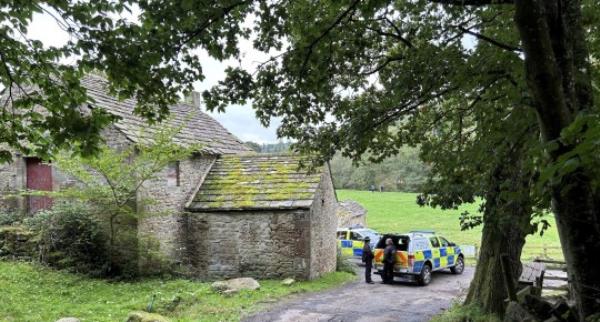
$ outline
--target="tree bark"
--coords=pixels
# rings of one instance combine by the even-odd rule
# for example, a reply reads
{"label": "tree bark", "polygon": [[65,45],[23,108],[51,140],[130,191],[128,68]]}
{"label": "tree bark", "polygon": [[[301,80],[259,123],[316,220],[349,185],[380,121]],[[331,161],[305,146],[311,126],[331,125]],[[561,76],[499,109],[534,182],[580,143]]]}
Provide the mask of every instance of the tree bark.
{"label": "tree bark", "polygon": [[506,156],[506,162],[497,165],[490,179],[489,189],[486,194],[481,247],[480,254],[474,278],[471,283],[465,304],[475,305],[482,309],[483,313],[503,316],[505,309],[505,300],[508,296],[504,282],[501,262],[501,254],[507,254],[511,270],[516,282],[522,270],[520,259],[526,236],[532,232],[530,221],[532,210],[532,205],[529,198],[505,198],[505,193],[516,194],[523,194],[527,196],[529,177],[522,169],[518,159],[519,153]]}
{"label": "tree bark", "polygon": [[[556,143],[559,147],[549,151],[550,162],[558,162],[560,157],[573,150],[575,146],[561,141],[561,132],[574,122],[576,115],[592,112],[593,100],[591,85],[590,67],[581,17],[581,2],[576,0],[516,0],[515,20],[519,30],[525,53],[525,62],[529,87],[537,103],[537,112],[543,141]],[[574,295],[581,321],[592,314],[600,311],[600,274],[596,273],[600,263],[600,205],[599,197],[592,184],[592,179],[583,167],[563,176],[551,185],[553,208],[561,241],[574,291]]]}

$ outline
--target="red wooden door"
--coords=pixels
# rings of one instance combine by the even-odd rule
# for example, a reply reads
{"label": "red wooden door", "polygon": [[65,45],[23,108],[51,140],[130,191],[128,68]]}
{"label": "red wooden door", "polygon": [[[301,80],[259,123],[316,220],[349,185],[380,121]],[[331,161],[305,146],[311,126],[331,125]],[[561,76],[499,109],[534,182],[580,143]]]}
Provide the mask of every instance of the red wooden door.
{"label": "red wooden door", "polygon": [[[26,158],[26,186],[28,190],[52,191],[52,173],[51,166],[43,163],[39,158]],[[28,196],[28,211],[33,214],[41,210],[50,208],[52,205],[52,200],[50,197],[40,196]]]}

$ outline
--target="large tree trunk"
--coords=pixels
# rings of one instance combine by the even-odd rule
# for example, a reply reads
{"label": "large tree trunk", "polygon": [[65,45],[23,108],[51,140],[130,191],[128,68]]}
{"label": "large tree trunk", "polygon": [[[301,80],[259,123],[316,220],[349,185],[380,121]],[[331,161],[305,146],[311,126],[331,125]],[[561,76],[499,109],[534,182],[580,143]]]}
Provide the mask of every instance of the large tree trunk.
{"label": "large tree trunk", "polygon": [[[515,20],[520,32],[525,54],[525,60],[527,71],[528,85],[536,101],[540,126],[544,141],[553,143],[559,147],[549,151],[550,162],[558,162],[560,157],[573,150],[575,146],[563,143],[560,139],[561,132],[574,122],[576,115],[592,111],[593,102],[588,55],[581,19],[581,2],[574,0],[515,0],[516,9]],[[552,184],[553,208],[574,291],[581,321],[590,315],[600,311],[600,276],[597,272],[600,262],[600,213],[598,195],[594,190],[591,179],[585,168],[581,168],[563,176]]]}
{"label": "large tree trunk", "polygon": [[483,225],[481,249],[475,275],[469,289],[465,304],[473,304],[481,308],[484,313],[490,313],[503,316],[505,309],[505,300],[508,296],[504,282],[500,259],[501,254],[506,254],[510,260],[510,268],[516,280],[521,274],[521,264],[520,259],[526,236],[532,232],[530,221],[532,210],[530,198],[509,199],[504,197],[506,193],[527,195],[529,176],[521,169],[518,159],[519,153],[506,156],[506,162],[497,165],[490,179],[489,188],[486,197]]}

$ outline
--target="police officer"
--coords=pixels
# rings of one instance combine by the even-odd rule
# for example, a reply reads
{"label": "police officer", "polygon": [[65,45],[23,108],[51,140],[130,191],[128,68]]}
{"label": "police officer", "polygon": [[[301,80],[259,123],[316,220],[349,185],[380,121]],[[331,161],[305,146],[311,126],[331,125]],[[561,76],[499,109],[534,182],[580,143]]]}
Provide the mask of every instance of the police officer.
{"label": "police officer", "polygon": [[384,250],[383,262],[384,266],[383,277],[383,284],[391,284],[393,281],[393,273],[394,265],[396,261],[396,249],[391,238],[386,238],[386,246]]}
{"label": "police officer", "polygon": [[364,244],[362,252],[362,262],[365,263],[365,279],[366,283],[370,284],[374,284],[371,278],[371,272],[374,255],[370,245],[370,236],[369,238],[368,236],[364,238]]}

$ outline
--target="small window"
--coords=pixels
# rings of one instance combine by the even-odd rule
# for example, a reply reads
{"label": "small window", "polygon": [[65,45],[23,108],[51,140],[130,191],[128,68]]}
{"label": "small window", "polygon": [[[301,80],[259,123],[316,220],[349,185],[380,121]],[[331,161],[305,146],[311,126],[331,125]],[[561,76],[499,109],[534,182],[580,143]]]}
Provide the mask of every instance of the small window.
{"label": "small window", "polygon": [[441,246],[444,247],[448,247],[450,243],[444,238],[443,237],[439,237],[440,243],[441,241]]}
{"label": "small window", "polygon": [[412,243],[409,237],[407,236],[388,235],[384,235],[378,242],[376,246],[376,248],[382,249],[386,248],[386,239],[391,238],[395,246],[397,251],[407,251],[409,247],[409,243]]}
{"label": "small window", "polygon": [[428,243],[426,239],[417,239],[412,242],[413,250],[414,251],[422,251],[428,249],[429,247]]}
{"label": "small window", "polygon": [[179,187],[180,185],[180,164],[179,160],[174,162],[170,163],[167,170],[167,186],[175,186]]}
{"label": "small window", "polygon": [[350,239],[353,240],[358,241],[362,241],[364,237],[358,233],[354,232],[351,232],[351,234]]}
{"label": "small window", "polygon": [[337,239],[344,240],[346,239],[346,231],[341,231],[337,232]]}
{"label": "small window", "polygon": [[430,237],[430,240],[432,247],[437,248],[441,247],[440,246],[440,244],[437,238],[438,237]]}

